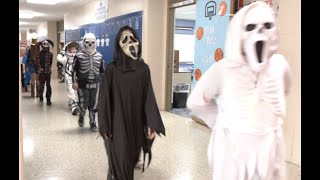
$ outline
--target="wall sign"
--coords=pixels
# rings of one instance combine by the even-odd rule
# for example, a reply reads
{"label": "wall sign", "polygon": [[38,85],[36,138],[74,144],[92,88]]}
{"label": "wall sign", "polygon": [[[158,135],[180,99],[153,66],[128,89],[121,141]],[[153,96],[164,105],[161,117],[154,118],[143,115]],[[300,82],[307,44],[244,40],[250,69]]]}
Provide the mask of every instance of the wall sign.
{"label": "wall sign", "polygon": [[108,16],[108,0],[97,0],[96,6],[95,11],[96,9],[95,14],[96,20],[106,19]]}

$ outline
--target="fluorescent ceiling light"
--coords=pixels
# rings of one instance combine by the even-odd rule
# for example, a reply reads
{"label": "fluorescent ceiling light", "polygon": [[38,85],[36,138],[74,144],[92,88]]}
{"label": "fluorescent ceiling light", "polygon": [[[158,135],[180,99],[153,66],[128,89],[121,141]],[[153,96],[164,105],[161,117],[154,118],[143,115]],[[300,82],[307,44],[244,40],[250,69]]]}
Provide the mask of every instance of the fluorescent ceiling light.
{"label": "fluorescent ceiling light", "polygon": [[36,15],[32,12],[27,12],[19,11],[19,18],[21,18],[30,19],[34,17]]}
{"label": "fluorescent ceiling light", "polygon": [[55,5],[57,2],[54,0],[27,0],[27,3],[42,4],[51,5]]}
{"label": "fluorescent ceiling light", "polygon": [[23,22],[19,21],[19,25],[25,25],[30,23],[27,22]]}

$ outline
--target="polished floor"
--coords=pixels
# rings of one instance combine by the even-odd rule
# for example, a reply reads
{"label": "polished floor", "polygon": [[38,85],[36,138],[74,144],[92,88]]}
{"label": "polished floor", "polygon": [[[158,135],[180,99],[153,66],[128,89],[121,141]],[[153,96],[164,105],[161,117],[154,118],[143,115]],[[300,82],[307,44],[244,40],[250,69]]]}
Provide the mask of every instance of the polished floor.
{"label": "polished floor", "polygon": [[[25,170],[25,180],[105,180],[107,173],[107,159],[102,139],[98,138],[98,133],[94,133],[89,130],[88,116],[86,114],[85,124],[85,128],[79,128],[77,122],[77,116],[72,116],[67,107],[67,96],[64,83],[59,84],[57,80],[53,78],[52,83],[53,93],[51,106],[47,106],[45,100],[43,103],[36,99],[30,97],[30,92],[24,93],[22,98],[23,122],[23,142]],[[209,129],[187,118],[167,112],[161,112],[166,129],[167,136],[163,137],[157,137],[153,147],[153,161],[147,170],[142,174],[140,169],[135,171],[135,180],[210,180],[213,175],[208,165],[207,160],[206,151],[210,133]]]}

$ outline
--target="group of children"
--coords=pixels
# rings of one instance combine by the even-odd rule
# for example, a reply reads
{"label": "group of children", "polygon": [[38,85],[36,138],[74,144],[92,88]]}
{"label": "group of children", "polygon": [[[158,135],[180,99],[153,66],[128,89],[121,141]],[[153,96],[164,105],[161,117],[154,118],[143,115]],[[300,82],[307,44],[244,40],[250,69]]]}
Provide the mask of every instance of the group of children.
{"label": "group of children", "polygon": [[46,85],[46,93],[47,105],[51,105],[51,93],[52,95],[50,80],[51,82],[51,70],[53,58],[53,54],[50,51],[50,46],[53,48],[54,44],[51,40],[47,39],[38,42],[37,38],[33,37],[30,41],[30,46],[27,51],[24,55],[22,59],[22,70],[24,81],[22,85],[25,92],[28,92],[29,81],[31,85],[31,97],[38,97],[41,102],[43,101],[44,86]]}

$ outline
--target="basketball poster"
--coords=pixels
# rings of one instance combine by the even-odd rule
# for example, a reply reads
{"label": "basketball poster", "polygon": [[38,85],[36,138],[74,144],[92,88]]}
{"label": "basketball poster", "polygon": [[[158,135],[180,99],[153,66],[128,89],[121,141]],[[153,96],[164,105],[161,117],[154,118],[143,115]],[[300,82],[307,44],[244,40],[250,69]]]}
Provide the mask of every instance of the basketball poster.
{"label": "basketball poster", "polygon": [[227,27],[229,22],[228,14],[230,14],[230,0],[220,0],[214,1],[202,0],[198,0],[196,6],[196,25],[195,52],[194,69],[193,73],[195,78],[193,77],[192,88],[210,66],[215,63],[223,59]]}

